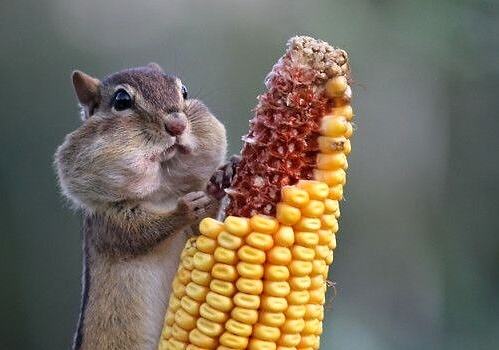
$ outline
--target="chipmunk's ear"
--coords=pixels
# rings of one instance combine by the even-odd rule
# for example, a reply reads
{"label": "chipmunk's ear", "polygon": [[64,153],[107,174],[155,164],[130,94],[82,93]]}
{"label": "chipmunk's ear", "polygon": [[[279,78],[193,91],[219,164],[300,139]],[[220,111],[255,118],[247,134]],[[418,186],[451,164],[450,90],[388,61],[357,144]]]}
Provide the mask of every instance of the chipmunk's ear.
{"label": "chipmunk's ear", "polygon": [[72,72],[72,80],[75,92],[77,96],[78,100],[81,105],[83,109],[82,118],[84,120],[91,116],[98,105],[100,101],[100,81],[80,71],[77,70]]}
{"label": "chipmunk's ear", "polygon": [[152,69],[156,70],[162,73],[164,73],[164,71],[160,65],[154,62],[152,62],[147,65],[147,67],[148,67]]}

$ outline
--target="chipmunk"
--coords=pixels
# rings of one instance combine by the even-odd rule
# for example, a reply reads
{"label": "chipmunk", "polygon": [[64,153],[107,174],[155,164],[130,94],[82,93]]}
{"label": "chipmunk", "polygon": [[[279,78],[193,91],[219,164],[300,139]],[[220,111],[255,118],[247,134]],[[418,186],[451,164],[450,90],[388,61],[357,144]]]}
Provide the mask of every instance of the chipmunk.
{"label": "chipmunk", "polygon": [[[54,161],[62,193],[83,213],[83,249],[84,250],[82,308],[72,349],[141,349],[156,349],[159,340],[169,296],[169,290],[189,228],[202,218],[216,214],[221,197],[220,193],[206,193],[207,184],[221,191],[229,182],[226,177],[231,175],[233,166],[221,166],[225,158],[227,146],[225,128],[201,101],[188,98],[186,89],[178,78],[167,74],[155,63],[143,67],[127,69],[111,75],[100,81],[80,71],[75,71],[72,76],[75,93],[82,108],[82,125],[67,136],[56,152]],[[213,173],[224,185],[208,182]]]}

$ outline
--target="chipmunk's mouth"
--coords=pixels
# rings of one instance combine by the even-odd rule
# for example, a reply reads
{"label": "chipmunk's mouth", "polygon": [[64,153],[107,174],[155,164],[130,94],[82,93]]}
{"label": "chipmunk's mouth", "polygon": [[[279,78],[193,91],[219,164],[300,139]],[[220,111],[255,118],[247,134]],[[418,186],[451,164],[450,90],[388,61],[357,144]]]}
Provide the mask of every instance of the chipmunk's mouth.
{"label": "chipmunk's mouth", "polygon": [[159,163],[160,162],[164,162],[174,157],[177,151],[177,146],[179,145],[175,143],[173,144],[161,152],[158,156]]}
{"label": "chipmunk's mouth", "polygon": [[183,154],[187,154],[191,153],[191,149],[188,145],[184,145],[180,143],[176,142],[175,143],[163,150],[158,156],[159,163],[160,162],[165,162],[171,159],[179,152]]}

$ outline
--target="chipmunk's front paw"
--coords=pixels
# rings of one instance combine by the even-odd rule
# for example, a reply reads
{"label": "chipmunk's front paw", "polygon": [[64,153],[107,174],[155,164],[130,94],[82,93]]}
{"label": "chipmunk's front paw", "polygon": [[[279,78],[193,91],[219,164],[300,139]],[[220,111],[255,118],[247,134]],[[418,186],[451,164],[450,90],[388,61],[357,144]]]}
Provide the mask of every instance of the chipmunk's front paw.
{"label": "chipmunk's front paw", "polygon": [[217,170],[211,178],[208,183],[207,188],[207,192],[211,195],[218,199],[222,199],[225,194],[225,189],[230,187],[232,181],[236,173],[236,170],[241,158],[239,155],[234,155],[229,158],[228,162],[219,168]]}
{"label": "chipmunk's front paw", "polygon": [[216,211],[218,205],[218,201],[203,191],[197,191],[195,192],[191,192],[179,199],[178,204],[178,209],[185,215],[187,220],[195,221],[211,215]]}

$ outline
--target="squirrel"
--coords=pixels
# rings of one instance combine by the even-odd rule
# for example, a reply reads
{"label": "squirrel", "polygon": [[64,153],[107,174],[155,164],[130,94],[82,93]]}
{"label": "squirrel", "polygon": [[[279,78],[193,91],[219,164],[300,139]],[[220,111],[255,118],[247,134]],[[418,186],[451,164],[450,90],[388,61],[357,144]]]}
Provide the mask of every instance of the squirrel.
{"label": "squirrel", "polygon": [[224,164],[227,146],[225,128],[201,101],[189,98],[185,87],[179,78],[165,73],[159,65],[152,63],[147,66],[123,70],[108,76],[101,81],[80,71],[74,71],[72,75],[73,86],[82,111],[81,115],[83,122],[79,128],[67,135],[55,154],[54,161],[61,191],[83,215],[83,266],[81,311],[73,344],[74,350],[101,349],[157,349],[169,296],[169,288],[176,270],[181,251],[192,227],[204,217],[216,215],[220,202],[233,174],[237,157]]}

